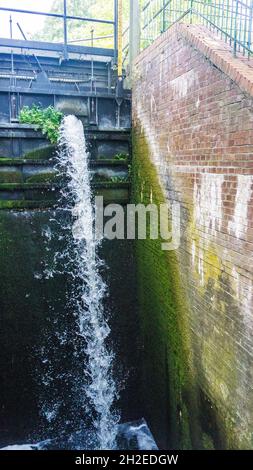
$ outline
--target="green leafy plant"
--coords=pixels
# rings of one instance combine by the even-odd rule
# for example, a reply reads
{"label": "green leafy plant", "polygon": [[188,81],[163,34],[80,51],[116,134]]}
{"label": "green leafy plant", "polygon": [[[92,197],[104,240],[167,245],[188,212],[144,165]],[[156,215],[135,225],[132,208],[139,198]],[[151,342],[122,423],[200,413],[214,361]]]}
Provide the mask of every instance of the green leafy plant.
{"label": "green leafy plant", "polygon": [[129,182],[128,181],[128,176],[113,176],[110,178],[110,182],[117,183]]}
{"label": "green leafy plant", "polygon": [[114,160],[126,161],[128,159],[128,155],[124,153],[119,153],[114,156]]}
{"label": "green leafy plant", "polygon": [[59,129],[63,114],[55,109],[52,105],[44,109],[41,107],[34,104],[31,108],[26,106],[22,108],[19,115],[19,119],[20,123],[26,123],[35,125],[37,130],[41,130],[43,134],[47,137],[52,144],[56,144],[58,142],[59,134]]}

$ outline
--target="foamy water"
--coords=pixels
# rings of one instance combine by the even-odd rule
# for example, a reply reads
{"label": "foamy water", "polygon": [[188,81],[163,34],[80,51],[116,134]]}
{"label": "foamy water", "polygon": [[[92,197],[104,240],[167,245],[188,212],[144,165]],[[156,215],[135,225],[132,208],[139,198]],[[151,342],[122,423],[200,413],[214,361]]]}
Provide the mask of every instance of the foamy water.
{"label": "foamy water", "polygon": [[64,191],[64,200],[71,215],[71,227],[72,236],[69,240],[67,250],[72,268],[73,281],[77,286],[74,297],[71,301],[73,312],[77,319],[77,335],[83,339],[83,345],[86,359],[83,365],[83,376],[86,410],[92,418],[95,436],[96,448],[105,449],[114,449],[119,416],[113,409],[117,397],[116,386],[112,372],[112,366],[114,357],[106,343],[110,330],[105,315],[103,303],[106,292],[106,286],[101,277],[99,270],[101,263],[98,254],[99,241],[95,240],[93,236],[94,220],[94,208],[92,202],[90,179],[88,164],[88,156],[82,123],[74,116],[66,116],[63,121],[60,131],[60,143],[59,166],[67,177],[67,185]]}

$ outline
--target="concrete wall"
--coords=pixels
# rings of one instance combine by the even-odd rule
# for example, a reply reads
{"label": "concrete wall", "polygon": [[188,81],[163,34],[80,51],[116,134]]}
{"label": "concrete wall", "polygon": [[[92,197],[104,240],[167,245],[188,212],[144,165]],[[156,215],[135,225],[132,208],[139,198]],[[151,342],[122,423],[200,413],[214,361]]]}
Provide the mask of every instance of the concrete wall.
{"label": "concrete wall", "polygon": [[136,60],[133,93],[133,113],[134,201],[145,202],[179,201],[181,205],[181,243],[179,249],[173,252],[162,253],[159,242],[137,241],[136,246],[138,272],[139,310],[141,316],[144,347],[143,360],[143,377],[146,411],[149,423],[161,446],[217,448],[253,448],[253,306],[252,302],[253,288],[252,256],[253,226],[253,117],[252,107],[253,75],[247,59],[234,58],[225,44],[201,27],[196,26],[176,25],[160,37],[155,43],[140,54]]}

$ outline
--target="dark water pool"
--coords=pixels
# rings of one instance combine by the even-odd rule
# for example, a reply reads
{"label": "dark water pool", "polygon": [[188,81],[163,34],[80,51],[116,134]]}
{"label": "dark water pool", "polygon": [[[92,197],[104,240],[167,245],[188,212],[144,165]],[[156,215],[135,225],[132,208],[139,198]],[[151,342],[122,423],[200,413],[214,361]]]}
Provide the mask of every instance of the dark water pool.
{"label": "dark water pool", "polygon": [[[83,357],[78,354],[78,339],[76,335],[75,318],[67,301],[73,293],[73,278],[64,274],[64,265],[60,267],[59,272],[52,275],[55,253],[64,249],[64,238],[58,241],[56,224],[50,220],[55,217],[53,211],[41,211],[11,212],[0,211],[0,341],[1,345],[0,366],[0,446],[28,442],[35,442],[67,436],[90,427],[91,419],[86,410],[84,389],[85,381],[83,374]],[[142,400],[140,396],[140,368],[141,347],[139,339],[139,328],[136,311],[135,272],[132,241],[115,240],[103,242],[100,255],[104,260],[103,276],[108,286],[108,295],[106,299],[106,310],[109,315],[109,322],[111,329],[110,344],[116,356],[114,371],[120,398],[115,406],[120,410],[122,423],[142,418]],[[58,213],[60,223],[59,232],[61,229],[61,220]]]}

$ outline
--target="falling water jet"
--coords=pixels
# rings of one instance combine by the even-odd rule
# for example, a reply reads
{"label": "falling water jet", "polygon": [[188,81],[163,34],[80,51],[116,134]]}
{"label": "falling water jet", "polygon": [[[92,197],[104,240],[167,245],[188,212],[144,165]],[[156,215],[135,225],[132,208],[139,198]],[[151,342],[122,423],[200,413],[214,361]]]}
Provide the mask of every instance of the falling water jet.
{"label": "falling water jet", "polygon": [[71,303],[74,310],[73,314],[77,317],[77,333],[83,340],[86,359],[84,366],[84,379],[87,383],[85,389],[89,412],[92,417],[95,435],[94,440],[97,449],[113,449],[116,445],[117,426],[119,421],[119,414],[113,410],[117,395],[116,386],[112,373],[113,354],[105,344],[110,331],[105,315],[103,303],[107,287],[102,279],[99,271],[101,260],[98,255],[98,249],[100,242],[93,237],[94,219],[94,214],[88,165],[88,156],[82,123],[74,116],[70,115],[64,118],[60,130],[60,149],[58,161],[61,171],[68,177],[63,197],[66,208],[70,209],[72,225],[71,229],[72,235],[69,240],[67,250],[71,258],[75,281],[77,286],[75,298],[71,299]]}

